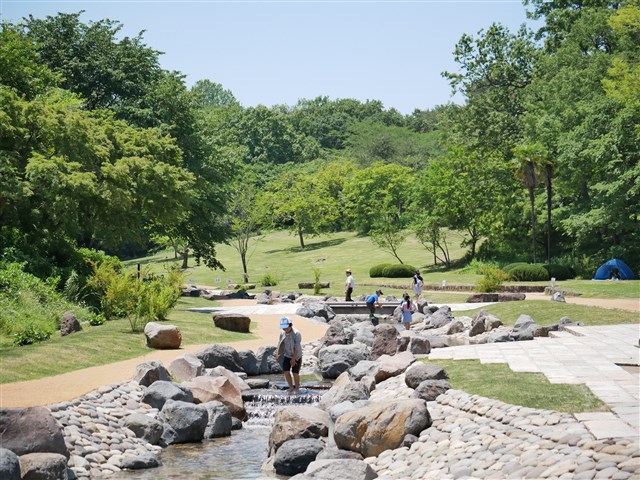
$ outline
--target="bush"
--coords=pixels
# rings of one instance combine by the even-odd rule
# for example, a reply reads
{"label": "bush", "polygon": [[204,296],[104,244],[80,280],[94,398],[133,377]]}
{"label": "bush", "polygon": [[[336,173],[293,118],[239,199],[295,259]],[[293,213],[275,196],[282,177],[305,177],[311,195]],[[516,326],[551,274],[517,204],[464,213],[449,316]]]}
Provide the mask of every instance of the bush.
{"label": "bush", "polygon": [[543,266],[547,271],[550,278],[554,278],[557,280],[566,280],[575,278],[576,274],[575,270],[569,266],[558,264],[549,264]]}
{"label": "bush", "polygon": [[479,272],[485,276],[476,283],[475,289],[477,292],[488,293],[497,291],[501,284],[509,278],[509,274],[492,265],[484,265]]}
{"label": "bush", "polygon": [[379,264],[371,267],[368,275],[372,278],[380,277],[393,278],[403,278],[412,277],[416,270],[416,268],[410,265],[402,264]]}
{"label": "bush", "polygon": [[503,269],[509,276],[512,281],[545,281],[550,279],[549,273],[543,265],[537,264],[516,263],[505,266]]}
{"label": "bush", "polygon": [[383,272],[385,268],[393,265],[394,264],[390,264],[386,263],[387,264],[381,264],[375,265],[370,268],[369,274],[370,278],[384,277],[385,276]]}
{"label": "bush", "polygon": [[260,281],[261,286],[266,287],[272,286],[276,286],[278,284],[278,280],[276,276],[272,274],[268,273],[264,274]]}

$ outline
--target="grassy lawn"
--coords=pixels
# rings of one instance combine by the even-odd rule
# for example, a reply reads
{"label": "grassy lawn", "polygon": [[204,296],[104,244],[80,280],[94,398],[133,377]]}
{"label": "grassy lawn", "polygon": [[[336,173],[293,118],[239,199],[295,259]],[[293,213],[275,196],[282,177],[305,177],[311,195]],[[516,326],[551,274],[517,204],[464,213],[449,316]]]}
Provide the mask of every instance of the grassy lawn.
{"label": "grassy lawn", "polygon": [[[263,291],[259,281],[267,273],[278,278],[278,285],[269,288],[278,291],[298,291],[298,282],[313,282],[313,267],[320,268],[320,280],[330,282],[331,287],[321,290],[323,294],[342,295],[346,268],[352,268],[356,283],[355,294],[372,293],[377,285],[392,285],[396,287],[385,287],[384,293],[399,295],[410,288],[410,278],[402,279],[369,278],[370,266],[381,263],[398,263],[393,256],[374,245],[369,239],[351,232],[343,232],[305,238],[306,247],[301,250],[297,237],[283,231],[267,233],[259,242],[251,242],[248,264],[250,281],[257,284],[257,291]],[[433,267],[433,256],[411,235],[401,247],[399,255],[403,262],[420,269],[426,284],[441,284],[444,279],[450,285],[473,285],[482,277],[465,269],[446,269],[439,265]],[[194,260],[190,258],[190,267],[186,272],[187,281],[197,284],[223,288],[229,283],[242,283],[242,272],[239,254],[231,245],[217,245],[218,258],[225,267],[226,271],[209,269],[204,266],[196,266]],[[606,298],[640,298],[640,281],[617,281],[568,280],[556,283],[557,287],[582,293],[583,297]],[[140,263],[142,267],[161,274],[172,265],[181,265],[181,259],[175,259],[172,250],[164,250],[152,256],[125,262],[126,267],[133,269]],[[457,232],[450,232],[450,245],[452,261],[459,260],[466,252],[459,246],[462,238]],[[447,292],[435,292],[428,298],[436,303],[443,303],[458,298],[458,294]],[[536,282],[531,285],[549,286],[551,282]],[[313,290],[303,290],[304,294]]]}
{"label": "grassy lawn", "polygon": [[422,360],[426,363],[437,364],[447,371],[452,387],[469,393],[499,400],[505,403],[539,409],[545,409],[569,413],[600,411],[608,411],[606,405],[592,393],[590,389],[585,385],[551,384],[542,373],[515,373],[505,364],[481,364],[479,360],[428,360]]}
{"label": "grassy lawn", "polygon": [[[143,355],[151,350],[145,346],[145,337],[143,333],[132,333],[128,320],[107,321],[104,325],[93,327],[83,324],[83,331],[61,338],[58,333],[50,339],[39,344],[20,347],[0,348],[0,383],[5,383],[42,378],[88,367],[107,364]],[[182,297],[169,317],[168,323],[178,326],[182,333],[183,345],[221,343],[253,339],[255,335],[225,331],[214,326],[211,314],[187,312],[186,308],[216,305],[212,302],[198,298]]]}
{"label": "grassy lawn", "polygon": [[[526,314],[532,317],[537,324],[544,326],[556,323],[564,316],[568,316],[573,322],[581,322],[586,326],[640,323],[640,316],[637,312],[609,309],[557,302],[533,300],[526,301],[504,302],[485,307],[485,309],[499,318],[506,326],[513,326],[520,314]],[[454,316],[473,316],[481,309],[469,310],[471,311],[454,312]]]}

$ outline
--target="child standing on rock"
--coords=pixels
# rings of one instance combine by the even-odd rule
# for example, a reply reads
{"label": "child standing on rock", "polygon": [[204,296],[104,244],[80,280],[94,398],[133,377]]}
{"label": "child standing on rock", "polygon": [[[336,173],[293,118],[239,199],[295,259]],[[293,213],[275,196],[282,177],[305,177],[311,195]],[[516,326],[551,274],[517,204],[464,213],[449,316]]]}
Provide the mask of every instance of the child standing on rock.
{"label": "child standing on rock", "polygon": [[413,306],[409,294],[405,293],[403,296],[403,301],[401,306],[402,314],[402,324],[406,330],[410,330],[412,320],[412,316]]}

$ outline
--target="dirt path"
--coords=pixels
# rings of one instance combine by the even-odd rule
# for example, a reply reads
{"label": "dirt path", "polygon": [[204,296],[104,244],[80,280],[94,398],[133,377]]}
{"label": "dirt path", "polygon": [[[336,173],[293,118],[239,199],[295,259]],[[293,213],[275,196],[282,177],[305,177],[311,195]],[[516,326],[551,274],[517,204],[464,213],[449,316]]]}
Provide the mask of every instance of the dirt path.
{"label": "dirt path", "polygon": [[[193,353],[208,345],[189,345],[177,350],[162,350],[152,351],[142,356],[107,365],[92,367],[38,380],[18,382],[0,385],[0,408],[9,408],[45,405],[74,399],[105,385],[122,382],[131,379],[138,364],[154,360],[161,360],[166,367],[174,359],[187,353]],[[279,320],[282,315],[250,315],[257,326],[253,333],[258,339],[227,343],[237,350],[250,349],[255,351],[263,345],[276,345],[279,333]],[[315,323],[301,317],[294,316],[292,320],[295,326],[302,334],[303,342],[313,341],[322,337],[327,329],[327,324]],[[256,302],[236,300],[225,302],[225,305],[236,306],[254,305]]]}

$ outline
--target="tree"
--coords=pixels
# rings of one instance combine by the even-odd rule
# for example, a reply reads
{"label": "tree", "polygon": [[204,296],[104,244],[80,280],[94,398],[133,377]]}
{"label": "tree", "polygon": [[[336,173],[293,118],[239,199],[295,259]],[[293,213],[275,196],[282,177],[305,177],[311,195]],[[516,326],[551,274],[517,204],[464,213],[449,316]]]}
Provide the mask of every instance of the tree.
{"label": "tree", "polygon": [[230,205],[228,219],[230,232],[229,241],[234,249],[240,254],[242,264],[244,281],[249,282],[248,265],[248,256],[251,239],[258,241],[262,238],[258,236],[258,231],[262,221],[259,210],[256,204],[256,190],[249,184],[236,185]]}
{"label": "tree", "polygon": [[433,254],[434,266],[439,261],[443,263],[447,268],[451,268],[451,261],[447,239],[447,232],[444,227],[442,219],[437,218],[427,213],[423,213],[413,224],[413,229],[417,239],[425,248],[429,252]]}
{"label": "tree", "polygon": [[298,236],[301,248],[305,248],[304,235],[314,235],[330,229],[334,224],[339,213],[337,201],[328,193],[327,185],[319,181],[317,176],[298,170],[289,170],[278,179],[268,184],[265,192],[261,195],[260,202],[264,218],[271,219],[271,224],[275,226],[283,226],[287,227]]}
{"label": "tree", "polygon": [[515,171],[516,177],[526,186],[529,196],[531,215],[531,222],[532,240],[531,244],[533,263],[537,263],[536,250],[536,226],[537,224],[535,206],[535,190],[539,183],[539,180],[544,167],[546,155],[541,145],[523,145],[514,148],[514,155]]}

